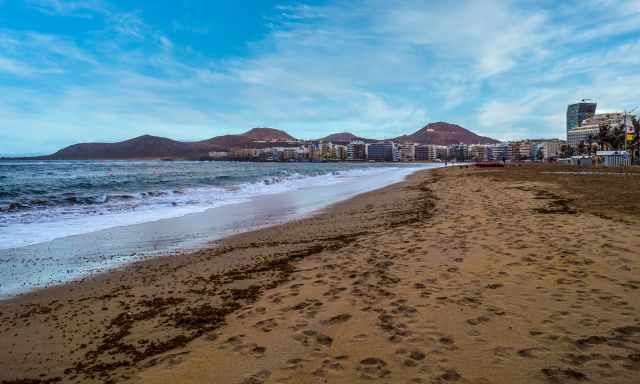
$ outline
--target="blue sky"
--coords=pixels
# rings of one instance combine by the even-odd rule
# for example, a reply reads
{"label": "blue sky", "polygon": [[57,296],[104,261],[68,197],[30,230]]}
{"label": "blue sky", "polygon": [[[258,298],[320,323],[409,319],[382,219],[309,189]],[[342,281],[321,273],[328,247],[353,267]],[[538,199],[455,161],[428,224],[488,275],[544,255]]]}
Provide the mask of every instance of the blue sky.
{"label": "blue sky", "polygon": [[146,133],[184,140],[199,140],[261,126],[279,127],[300,138],[317,138],[333,132],[350,131],[363,136],[382,138],[412,132],[431,121],[448,121],[462,125],[478,133],[503,140],[539,137],[564,137],[566,104],[584,97],[597,100],[601,111],[618,111],[640,105],[640,0],[602,0],[517,2],[507,1],[398,1],[294,1],[79,0],[0,0],[0,154],[47,153],[76,142],[122,140]]}

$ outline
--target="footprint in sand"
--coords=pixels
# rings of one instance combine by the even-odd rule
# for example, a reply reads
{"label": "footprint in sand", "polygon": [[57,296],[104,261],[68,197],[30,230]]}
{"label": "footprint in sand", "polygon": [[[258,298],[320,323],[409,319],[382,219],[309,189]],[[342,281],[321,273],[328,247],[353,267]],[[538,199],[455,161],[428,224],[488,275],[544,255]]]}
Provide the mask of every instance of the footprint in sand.
{"label": "footprint in sand", "polygon": [[386,368],[387,364],[384,360],[378,358],[372,357],[361,360],[357,368],[357,370],[361,377],[368,379],[377,379],[382,378],[390,374],[392,372]]}
{"label": "footprint in sand", "polygon": [[306,330],[293,336],[294,339],[301,342],[304,346],[317,344],[315,345],[330,346],[334,340],[328,336],[313,330]]}
{"label": "footprint in sand", "polygon": [[552,367],[540,369],[544,376],[552,382],[557,383],[562,383],[570,381],[586,381],[588,380],[587,376],[583,373],[579,371],[570,368]]}
{"label": "footprint in sand", "polygon": [[526,348],[518,350],[517,353],[519,356],[527,358],[539,358],[539,355],[549,350],[546,348],[536,347],[532,347],[530,348]]}
{"label": "footprint in sand", "polygon": [[269,318],[269,319],[262,320],[255,323],[254,326],[255,327],[263,331],[264,332],[269,332],[273,330],[278,324],[273,318]]}
{"label": "footprint in sand", "polygon": [[327,320],[323,320],[321,323],[325,325],[334,325],[346,322],[351,319],[352,316],[348,314],[339,314]]}
{"label": "footprint in sand", "polygon": [[240,384],[260,384],[264,383],[271,375],[271,372],[268,370],[262,370],[248,377],[240,382]]}

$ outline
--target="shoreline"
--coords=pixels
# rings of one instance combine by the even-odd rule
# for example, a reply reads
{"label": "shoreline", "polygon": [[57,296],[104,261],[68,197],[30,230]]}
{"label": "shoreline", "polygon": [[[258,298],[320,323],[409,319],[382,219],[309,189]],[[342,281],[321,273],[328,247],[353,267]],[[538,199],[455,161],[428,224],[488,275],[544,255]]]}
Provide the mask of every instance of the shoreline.
{"label": "shoreline", "polygon": [[70,382],[219,382],[240,383],[384,382],[539,383],[591,380],[606,383],[633,383],[640,368],[640,302],[637,295],[640,260],[633,256],[640,240],[624,229],[638,224],[635,208],[628,210],[636,195],[618,196],[620,185],[630,186],[637,178],[609,180],[603,188],[595,189],[594,176],[579,176],[565,185],[562,176],[545,174],[545,166],[507,169],[442,169],[417,172],[402,182],[343,201],[310,218],[227,238],[216,243],[218,247],[174,258],[154,259],[69,286],[56,287],[0,304],[0,363],[13,369],[0,372],[0,380],[33,379]]}
{"label": "shoreline", "polygon": [[[379,197],[407,186],[422,173],[432,173],[431,169],[413,173],[404,181],[339,202],[308,218],[233,236],[214,242],[206,249],[173,257],[159,257],[130,264],[119,269],[67,284],[50,287],[0,302],[0,320],[14,331],[12,338],[0,332],[0,360],[4,365],[14,367],[16,371],[0,373],[0,380],[44,377],[82,382],[126,375],[130,368],[185,345],[222,325],[227,315],[256,300],[260,293],[281,284],[293,270],[292,263],[326,249],[338,249],[377,227],[415,216],[414,212],[405,212],[402,216],[386,218],[383,222],[373,221],[368,225],[351,220],[338,220],[351,215],[374,214],[372,207],[381,203]],[[149,334],[149,326],[164,328],[158,335]],[[396,205],[393,201],[386,200],[381,204],[385,207]],[[19,356],[29,356],[31,363],[25,364]],[[34,325],[39,331],[37,336],[32,333]],[[133,336],[136,342],[129,342]]]}
{"label": "shoreline", "polygon": [[[15,300],[20,300],[26,296],[37,295],[43,291],[70,286],[92,280],[100,280],[104,277],[106,280],[108,274],[113,273],[130,273],[130,269],[136,269],[137,265],[153,262],[159,262],[161,259],[169,257],[174,258],[189,257],[197,253],[208,252],[217,252],[217,249],[227,240],[231,241],[238,237],[280,226],[293,225],[299,222],[311,219],[318,215],[325,214],[343,204],[349,204],[350,200],[357,199],[362,195],[372,193],[376,193],[381,190],[391,187],[397,184],[404,183],[407,179],[419,172],[427,172],[435,170],[439,168],[433,168],[429,169],[418,169],[399,180],[372,190],[369,190],[328,204],[295,217],[284,217],[273,222],[250,228],[233,233],[225,234],[220,237],[215,238],[193,249],[186,249],[171,251],[164,253],[146,255],[141,259],[128,262],[112,268],[107,268],[66,282],[58,283],[40,287],[36,287],[32,290],[19,293],[15,295],[4,298],[0,298],[0,305]],[[162,222],[172,219],[161,219],[153,222]],[[116,228],[124,228],[132,226],[131,224]],[[220,207],[206,209],[209,211]]]}
{"label": "shoreline", "polygon": [[[135,261],[179,253],[189,253],[208,247],[209,243],[235,234],[281,224],[309,216],[318,210],[365,192],[380,188],[403,180],[407,175],[425,168],[409,167],[386,171],[378,170],[375,177],[345,175],[346,179],[337,179],[326,185],[305,184],[299,188],[257,195],[240,201],[177,216],[101,229],[97,231],[77,234],[19,248],[0,250],[0,257],[6,270],[11,272],[0,285],[0,295],[4,301],[14,295],[28,291],[88,277],[93,274],[111,270]],[[17,275],[24,276],[22,281],[15,279]]]}

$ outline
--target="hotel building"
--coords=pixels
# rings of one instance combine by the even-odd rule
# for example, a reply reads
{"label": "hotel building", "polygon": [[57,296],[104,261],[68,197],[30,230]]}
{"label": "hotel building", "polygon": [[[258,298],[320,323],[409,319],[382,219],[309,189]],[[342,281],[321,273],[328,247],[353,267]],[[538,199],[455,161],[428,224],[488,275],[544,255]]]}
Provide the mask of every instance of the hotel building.
{"label": "hotel building", "polygon": [[368,160],[373,161],[393,161],[394,159],[393,152],[394,154],[394,147],[393,143],[389,142],[378,142],[378,143],[367,144],[367,156]]}
{"label": "hotel building", "polygon": [[596,111],[597,103],[589,102],[585,99],[578,103],[572,104],[567,107],[566,118],[566,126],[567,134],[571,130],[581,126],[583,121],[590,118],[594,116]]}
{"label": "hotel building", "polygon": [[416,144],[410,143],[412,144],[399,144],[397,147],[398,159],[396,160],[403,162],[410,162],[416,160]]}
{"label": "hotel building", "polygon": [[559,157],[562,152],[562,146],[566,144],[566,141],[561,140],[557,139],[552,139],[548,140],[540,140],[538,143],[539,147],[542,151],[545,159],[551,159]]}
{"label": "hotel building", "polygon": [[492,159],[492,146],[488,145],[479,144],[475,144],[470,146],[471,160],[478,162],[483,162],[488,161]]}
{"label": "hotel building", "polygon": [[493,145],[491,151],[491,160],[496,161],[508,161],[512,159],[512,154],[511,145],[507,143],[498,143]]}
{"label": "hotel building", "polygon": [[[609,113],[597,114],[581,122],[580,126],[567,132],[567,144],[572,147],[577,148],[581,143],[588,144],[589,142],[593,143],[597,142],[601,125],[608,125],[610,129],[618,128],[624,124],[625,114],[620,112],[615,113]],[[630,119],[630,116],[626,117]]]}
{"label": "hotel building", "polygon": [[347,146],[347,160],[358,161],[358,160],[363,161],[367,159],[367,150],[365,142],[358,140],[350,142]]}

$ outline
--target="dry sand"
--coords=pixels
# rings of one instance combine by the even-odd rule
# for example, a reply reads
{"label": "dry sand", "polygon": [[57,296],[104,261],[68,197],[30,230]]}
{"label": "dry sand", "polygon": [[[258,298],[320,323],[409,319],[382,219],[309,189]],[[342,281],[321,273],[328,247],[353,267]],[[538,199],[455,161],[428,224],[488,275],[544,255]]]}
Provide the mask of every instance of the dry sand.
{"label": "dry sand", "polygon": [[532,166],[503,169],[450,169],[418,173],[402,183],[339,204],[313,218],[233,237],[195,254],[152,260],[78,283],[47,289],[0,304],[0,380],[28,383],[55,382],[233,383],[575,383],[640,383],[640,175],[553,175],[561,168]]}

